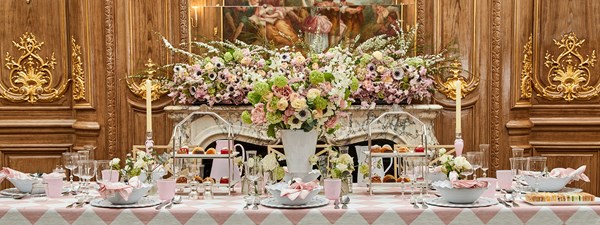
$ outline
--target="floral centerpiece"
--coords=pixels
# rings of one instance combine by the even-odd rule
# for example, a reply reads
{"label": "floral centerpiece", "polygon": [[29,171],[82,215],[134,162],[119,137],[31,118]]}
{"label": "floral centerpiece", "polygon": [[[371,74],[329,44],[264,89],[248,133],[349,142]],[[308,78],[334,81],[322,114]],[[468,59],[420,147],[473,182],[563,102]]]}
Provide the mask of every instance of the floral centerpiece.
{"label": "floral centerpiece", "polygon": [[122,177],[126,180],[136,176],[140,176],[140,180],[148,182],[151,182],[166,174],[166,168],[170,162],[170,155],[165,153],[163,154],[150,154],[143,151],[137,151],[134,158],[131,154],[127,154],[125,161],[125,165],[121,168],[119,164],[121,160],[118,158],[113,158],[109,163],[114,170],[119,170]]}
{"label": "floral centerpiece", "polygon": [[461,179],[460,174],[464,172],[471,171],[473,170],[472,165],[467,161],[465,157],[461,156],[454,157],[454,156],[449,154],[445,154],[440,157],[440,161],[441,165],[436,167],[435,171],[438,171],[443,173],[452,181]]}

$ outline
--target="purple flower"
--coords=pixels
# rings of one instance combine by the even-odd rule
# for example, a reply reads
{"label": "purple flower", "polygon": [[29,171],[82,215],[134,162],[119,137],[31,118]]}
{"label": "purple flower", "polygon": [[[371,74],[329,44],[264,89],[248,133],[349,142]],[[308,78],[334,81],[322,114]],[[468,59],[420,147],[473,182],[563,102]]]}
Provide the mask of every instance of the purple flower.
{"label": "purple flower", "polygon": [[367,66],[368,71],[373,72],[374,72],[376,68],[374,64],[373,63],[369,63]]}

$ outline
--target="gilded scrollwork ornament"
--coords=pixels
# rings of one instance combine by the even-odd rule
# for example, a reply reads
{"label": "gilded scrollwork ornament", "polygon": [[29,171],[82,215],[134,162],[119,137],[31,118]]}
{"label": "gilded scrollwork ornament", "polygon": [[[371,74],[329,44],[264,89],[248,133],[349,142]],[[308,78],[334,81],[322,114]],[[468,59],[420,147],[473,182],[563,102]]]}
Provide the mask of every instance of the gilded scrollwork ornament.
{"label": "gilded scrollwork ornament", "polygon": [[72,92],[74,100],[85,100],[85,91],[86,93],[85,84],[85,80],[86,82],[85,75],[83,65],[81,57],[81,46],[77,45],[74,36],[71,40],[72,44],[72,51],[71,55],[72,63],[72,78],[74,79]]}
{"label": "gilded scrollwork ornament", "polygon": [[33,34],[26,32],[20,39],[19,43],[12,41],[13,44],[22,54],[17,60],[7,52],[5,59],[6,62],[5,67],[9,70],[10,86],[6,87],[4,83],[0,83],[0,98],[8,100],[12,102],[22,102],[26,101],[30,103],[43,102],[51,102],[63,97],[71,80],[66,78],[66,73],[63,79],[63,83],[58,85],[58,89],[53,86],[53,73],[54,67],[57,63],[53,52],[50,58],[43,58],[38,53],[45,42],[38,42]]}
{"label": "gilded scrollwork ornament", "polygon": [[163,78],[156,73],[160,70],[160,66],[156,64],[149,58],[145,65],[146,69],[142,75],[136,76],[129,76],[126,80],[129,90],[135,94],[143,99],[146,99],[146,87],[145,83],[147,79],[150,79],[152,82],[151,88],[151,100],[153,101],[157,100],[162,96],[168,93],[168,90],[164,88],[164,86],[162,82]]}
{"label": "gilded scrollwork ornament", "polygon": [[461,74],[463,71],[461,63],[456,61],[451,63],[449,71],[452,75],[444,80],[441,76],[435,76],[435,85],[438,91],[445,95],[448,99],[456,100],[456,86],[455,84],[458,79],[461,83],[461,94],[463,98],[470,93],[476,89],[478,85],[480,80],[479,76],[475,74],[467,78],[462,76]]}
{"label": "gilded scrollwork ornament", "polygon": [[531,85],[533,74],[533,51],[532,47],[533,43],[532,35],[530,35],[528,42],[524,45],[523,54],[523,58],[521,76],[521,99],[531,99],[532,95],[532,85]]}
{"label": "gilded scrollwork ornament", "polygon": [[562,51],[556,58],[547,51],[545,57],[546,60],[544,64],[549,70],[548,71],[545,82],[541,82],[537,77],[533,80],[533,84],[538,96],[542,97],[549,100],[564,100],[568,102],[575,100],[588,100],[599,95],[600,91],[600,81],[595,84],[591,84],[591,69],[597,60],[594,49],[590,55],[583,56],[579,51],[586,39],[579,39],[573,32],[563,35],[560,41],[554,40],[555,45]]}

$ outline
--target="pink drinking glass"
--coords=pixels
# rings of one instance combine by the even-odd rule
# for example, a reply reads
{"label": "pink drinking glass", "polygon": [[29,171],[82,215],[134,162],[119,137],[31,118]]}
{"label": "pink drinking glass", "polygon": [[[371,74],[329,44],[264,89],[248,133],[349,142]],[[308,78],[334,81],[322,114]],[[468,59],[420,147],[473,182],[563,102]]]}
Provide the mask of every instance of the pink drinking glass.
{"label": "pink drinking glass", "polygon": [[324,190],[326,198],[330,200],[334,200],[339,199],[341,190],[341,180],[339,179],[325,179],[324,182]]}
{"label": "pink drinking glass", "polygon": [[176,188],[176,180],[174,179],[160,179],[162,180],[157,180],[157,186],[159,195],[159,199],[164,201],[169,200],[170,200],[174,197]]}

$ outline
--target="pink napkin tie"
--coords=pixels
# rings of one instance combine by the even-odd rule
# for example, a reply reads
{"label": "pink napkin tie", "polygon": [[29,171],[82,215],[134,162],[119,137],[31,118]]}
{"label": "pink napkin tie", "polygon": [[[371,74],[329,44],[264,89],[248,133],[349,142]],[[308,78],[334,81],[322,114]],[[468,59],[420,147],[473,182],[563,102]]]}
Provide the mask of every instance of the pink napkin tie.
{"label": "pink napkin tie", "polygon": [[300,197],[300,199],[305,199],[310,193],[313,189],[318,187],[318,184],[314,181],[304,183],[299,178],[295,183],[291,184],[289,188],[287,189],[282,189],[281,192],[280,196],[282,197],[286,196],[292,201]]}
{"label": "pink napkin tie", "polygon": [[129,180],[129,184],[119,183],[114,183],[100,184],[100,187],[98,191],[102,198],[106,198],[111,196],[116,193],[120,195],[125,201],[127,201],[132,192],[134,188],[138,188],[142,186],[140,181],[138,176],[134,177]]}
{"label": "pink napkin tie", "polygon": [[452,181],[452,187],[455,188],[482,188],[487,187],[488,183],[487,181],[466,180],[454,180],[456,181]]}
{"label": "pink napkin tie", "polygon": [[589,178],[583,173],[585,171],[586,167],[587,166],[583,165],[576,170],[572,168],[554,168],[549,174],[550,177],[554,177],[561,178],[565,177],[572,176],[572,180],[577,181],[582,180],[586,182],[590,182]]}
{"label": "pink napkin tie", "polygon": [[4,166],[2,170],[0,170],[0,182],[2,182],[5,178],[9,178],[28,179],[33,179],[28,174],[12,169]]}

